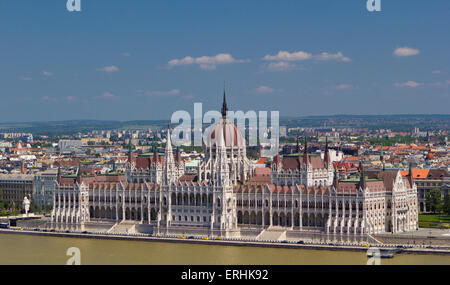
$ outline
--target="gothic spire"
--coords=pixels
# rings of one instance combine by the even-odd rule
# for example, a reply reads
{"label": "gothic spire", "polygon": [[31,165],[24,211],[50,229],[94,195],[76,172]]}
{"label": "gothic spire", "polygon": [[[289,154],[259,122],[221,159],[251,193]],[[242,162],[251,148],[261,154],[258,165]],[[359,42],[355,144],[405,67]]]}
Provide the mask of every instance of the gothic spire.
{"label": "gothic spire", "polygon": [[364,190],[366,188],[366,184],[364,168],[361,160],[359,165],[360,167],[360,181],[359,186]]}
{"label": "gothic spire", "polygon": [[305,135],[304,143],[304,147],[303,162],[306,164],[308,164],[309,161],[307,147],[308,149],[307,142],[307,138]]}
{"label": "gothic spire", "polygon": [[223,103],[221,111],[222,115],[222,118],[226,118],[227,113],[228,109],[226,101],[226,95],[225,90],[224,88],[223,99]]}
{"label": "gothic spire", "polygon": [[81,181],[81,165],[79,162],[77,170],[77,172],[76,180],[79,184]]}
{"label": "gothic spire", "polygon": [[334,187],[337,192],[338,185],[339,183],[339,173],[338,175],[337,166],[334,171],[333,184]]}
{"label": "gothic spire", "polygon": [[166,151],[166,156],[164,159],[166,166],[170,166],[174,163],[172,145],[172,141],[170,138],[170,126],[168,126],[167,129],[167,134]]}
{"label": "gothic spire", "polygon": [[324,157],[324,161],[328,166],[330,162],[330,157],[329,153],[328,142],[327,135],[326,137],[325,150]]}
{"label": "gothic spire", "polygon": [[132,163],[132,149],[131,138],[130,138],[128,146],[128,162],[131,163]]}
{"label": "gothic spire", "polygon": [[414,182],[414,180],[412,170],[412,164],[410,161],[409,166],[408,177],[410,184],[411,188],[413,186]]}

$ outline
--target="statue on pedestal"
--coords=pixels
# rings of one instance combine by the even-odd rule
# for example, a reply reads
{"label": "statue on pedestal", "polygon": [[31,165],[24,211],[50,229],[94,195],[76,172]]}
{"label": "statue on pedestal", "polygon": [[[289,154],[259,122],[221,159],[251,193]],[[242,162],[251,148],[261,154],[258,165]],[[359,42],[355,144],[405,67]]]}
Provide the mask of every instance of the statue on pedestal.
{"label": "statue on pedestal", "polygon": [[25,215],[28,216],[28,214],[30,207],[31,202],[30,201],[27,197],[28,196],[25,196],[23,201],[22,204],[23,208],[25,212]]}

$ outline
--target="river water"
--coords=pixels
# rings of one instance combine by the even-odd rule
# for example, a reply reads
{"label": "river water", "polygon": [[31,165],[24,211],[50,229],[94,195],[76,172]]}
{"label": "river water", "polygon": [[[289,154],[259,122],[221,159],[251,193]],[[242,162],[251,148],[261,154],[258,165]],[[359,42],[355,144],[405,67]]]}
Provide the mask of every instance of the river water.
{"label": "river water", "polygon": [[[211,245],[178,243],[134,241],[93,239],[27,235],[23,234],[0,234],[0,264],[65,264],[70,257],[66,255],[67,249],[71,247],[76,247],[80,249],[81,257],[81,264],[132,265],[201,265],[205,264],[230,265],[273,265],[284,264],[288,265],[341,264],[367,264],[367,258],[365,252],[358,252],[273,248]],[[443,264],[450,265],[450,255],[428,255],[400,254],[391,259],[382,259],[380,264]]]}

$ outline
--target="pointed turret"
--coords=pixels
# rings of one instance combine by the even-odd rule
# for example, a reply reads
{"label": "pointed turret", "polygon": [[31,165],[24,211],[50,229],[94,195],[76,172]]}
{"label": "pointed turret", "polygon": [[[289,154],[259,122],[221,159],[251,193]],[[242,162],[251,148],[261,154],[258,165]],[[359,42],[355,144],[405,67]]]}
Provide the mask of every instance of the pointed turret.
{"label": "pointed turret", "polygon": [[171,142],[170,127],[171,126],[168,126],[167,135],[167,139],[165,151],[164,165],[163,170],[164,168],[164,181],[167,185],[173,182],[177,178],[176,175],[175,163],[173,153]]}
{"label": "pointed turret", "polygon": [[333,185],[335,189],[336,190],[337,190],[339,183],[339,175],[337,171],[337,168],[335,168],[333,180]]}
{"label": "pointed turret", "polygon": [[128,149],[128,162],[131,163],[132,163],[132,146],[131,139],[129,140]]}
{"label": "pointed turret", "polygon": [[366,184],[364,168],[361,160],[359,164],[360,172],[360,180],[359,185],[361,189],[362,187],[363,191],[366,187]]}
{"label": "pointed turret", "polygon": [[58,166],[57,179],[57,183],[60,184],[61,184],[61,171],[60,166]]}
{"label": "pointed turret", "polygon": [[155,143],[153,143],[152,146],[153,157],[152,162],[157,164],[160,163],[160,159],[158,151]]}
{"label": "pointed turret", "polygon": [[167,135],[167,139],[165,151],[165,163],[166,165],[170,164],[174,162],[173,151],[171,141],[170,126],[168,126]]}
{"label": "pointed turret", "polygon": [[77,170],[76,182],[78,183],[81,183],[81,177],[82,179],[81,170],[81,165],[79,162]]}
{"label": "pointed turret", "polygon": [[226,95],[225,90],[224,88],[223,99],[223,103],[221,111],[222,115],[222,119],[223,117],[225,120],[227,113],[228,109],[226,101]]}
{"label": "pointed turret", "polygon": [[414,183],[414,179],[412,171],[412,163],[409,163],[408,179],[411,187],[412,187]]}
{"label": "pointed turret", "polygon": [[277,152],[277,155],[274,156],[273,161],[276,165],[280,164],[281,163],[280,156]]}
{"label": "pointed turret", "polygon": [[223,186],[225,186],[229,184],[229,170],[226,151],[225,142],[223,135],[221,131],[217,147],[218,151],[216,159],[217,161],[217,180],[218,178],[217,184]]}
{"label": "pointed turret", "polygon": [[307,138],[305,135],[304,145],[305,143],[304,149],[303,160],[304,164],[308,164],[309,162],[308,152],[307,149],[308,149],[307,142]]}
{"label": "pointed turret", "polygon": [[177,148],[175,158],[176,163],[179,164],[182,162],[181,154],[179,150],[179,148]]}
{"label": "pointed turret", "polygon": [[330,158],[328,146],[328,141],[326,136],[325,152],[324,155],[324,162],[327,166],[327,168],[330,163]]}

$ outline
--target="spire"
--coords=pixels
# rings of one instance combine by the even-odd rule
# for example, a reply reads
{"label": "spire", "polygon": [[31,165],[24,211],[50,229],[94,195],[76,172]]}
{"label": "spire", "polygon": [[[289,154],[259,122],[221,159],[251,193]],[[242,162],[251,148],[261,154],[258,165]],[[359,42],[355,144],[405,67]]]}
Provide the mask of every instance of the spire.
{"label": "spire", "polygon": [[223,103],[221,112],[222,114],[222,118],[226,118],[227,113],[228,109],[226,101],[226,96],[225,89],[224,87],[223,99]]}
{"label": "spire", "polygon": [[337,166],[334,171],[333,184],[334,187],[336,191],[337,190],[339,182],[339,176],[337,170]]}
{"label": "spire", "polygon": [[227,160],[227,156],[226,152],[225,143],[224,137],[222,132],[220,132],[220,139],[217,145],[218,153],[216,157],[217,165],[217,181],[218,185],[224,186],[229,184],[229,169]]}
{"label": "spire", "polygon": [[414,180],[412,170],[412,164],[410,161],[409,165],[408,178],[408,179],[410,183],[411,188],[412,187],[414,183]]}
{"label": "spire", "polygon": [[308,149],[307,142],[307,138],[305,135],[305,141],[304,145],[305,144],[304,148],[303,161],[306,164],[308,164],[309,161],[307,147]]}
{"label": "spire", "polygon": [[360,172],[360,179],[359,186],[364,190],[366,188],[366,184],[364,168],[361,160],[359,164]]}
{"label": "spire", "polygon": [[324,157],[324,161],[327,165],[327,167],[330,163],[330,157],[329,153],[328,144],[327,135],[326,138],[325,150]]}
{"label": "spire", "polygon": [[380,151],[380,160],[382,164],[382,169],[384,172],[385,168],[384,155],[383,148],[383,144],[381,144]]}
{"label": "spire", "polygon": [[275,164],[276,165],[280,164],[281,162],[279,153],[278,153],[274,156],[273,161]]}
{"label": "spire", "polygon": [[156,144],[154,141],[152,144],[152,148],[153,156],[152,163],[159,163],[160,161],[159,154],[157,149]]}
{"label": "spire", "polygon": [[77,170],[77,175],[76,180],[79,184],[81,181],[81,165],[79,162]]}
{"label": "spire", "polygon": [[61,171],[60,166],[58,166],[57,179],[58,184],[61,184]]}
{"label": "spire", "polygon": [[173,153],[172,145],[171,143],[170,126],[168,126],[167,135],[167,139],[165,153],[165,160],[166,164],[169,164],[174,162]]}
{"label": "spire", "polygon": [[131,163],[132,163],[132,149],[131,138],[130,138],[128,146],[128,162]]}
{"label": "spire", "polygon": [[182,161],[181,154],[178,147],[177,146],[175,159],[177,164],[180,164]]}

